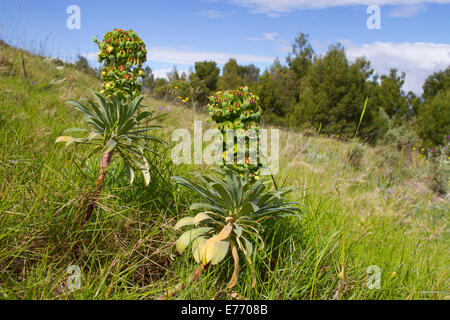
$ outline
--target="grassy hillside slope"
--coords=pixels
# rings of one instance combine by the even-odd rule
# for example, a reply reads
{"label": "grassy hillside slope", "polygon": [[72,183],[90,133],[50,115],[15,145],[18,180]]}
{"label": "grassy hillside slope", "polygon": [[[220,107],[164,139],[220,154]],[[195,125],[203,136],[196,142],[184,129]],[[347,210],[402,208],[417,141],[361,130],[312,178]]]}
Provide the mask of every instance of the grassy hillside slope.
{"label": "grassy hillside slope", "polygon": [[[205,166],[175,166],[170,159],[170,150],[162,151],[166,157],[152,159],[159,171],[153,170],[151,184],[146,188],[141,180],[129,187],[120,162],[112,167],[99,201],[99,207],[83,232],[79,233],[79,226],[96,178],[98,158],[80,162],[88,150],[66,148],[53,142],[66,128],[87,126],[80,115],[63,102],[68,99],[79,99],[90,95],[88,89],[99,89],[99,81],[70,67],[60,68],[50,60],[24,53],[25,66],[30,83],[28,87],[23,71],[20,51],[1,44],[0,51],[0,298],[17,299],[153,299],[180,282],[185,283],[196,267],[195,262],[187,255],[179,256],[174,249],[174,242],[179,234],[171,229],[177,220],[186,215],[191,196],[186,190],[172,186],[171,175],[185,176],[190,170],[205,171]],[[347,157],[351,142],[343,142],[336,138],[281,131],[280,172],[276,177],[277,183],[296,187],[290,198],[303,204],[302,221],[288,218],[274,222],[264,233],[265,248],[255,251],[257,286],[251,289],[251,271],[243,264],[238,284],[233,290],[242,297],[254,299],[449,299],[449,201],[429,192],[426,182],[429,170],[426,160],[409,154],[402,163],[390,162],[383,147],[373,148],[363,145],[360,162],[349,166]],[[228,258],[225,263],[202,274],[197,283],[188,286],[177,295],[177,299],[231,299],[231,291],[225,288],[232,273],[233,260]],[[171,132],[177,128],[191,128],[195,119],[203,121],[205,129],[207,116],[188,108],[146,98],[146,104],[159,113],[170,112],[160,123],[165,127],[158,134],[169,142]],[[66,290],[69,265],[78,265],[81,270],[81,289],[73,292]],[[381,269],[380,289],[367,287],[371,273],[366,271],[372,265]],[[71,249],[79,238],[84,238],[85,253],[79,262],[74,257]]]}

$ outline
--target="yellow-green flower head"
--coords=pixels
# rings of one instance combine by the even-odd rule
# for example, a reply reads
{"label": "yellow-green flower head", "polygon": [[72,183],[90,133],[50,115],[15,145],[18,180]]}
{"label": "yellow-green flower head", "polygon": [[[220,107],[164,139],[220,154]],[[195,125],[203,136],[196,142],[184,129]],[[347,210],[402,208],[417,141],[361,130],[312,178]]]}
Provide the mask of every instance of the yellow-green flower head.
{"label": "yellow-green flower head", "polygon": [[[146,60],[147,51],[144,43],[132,29],[127,31],[117,28],[112,31],[106,33],[102,41],[99,42],[96,38],[94,40],[97,44],[99,48],[98,58],[99,62],[103,62],[105,67],[111,68],[107,71],[101,72],[101,77],[104,82],[113,80],[115,83],[112,85],[104,86],[106,96],[115,95],[122,99],[127,100],[132,97],[140,94],[142,87],[137,80],[145,76],[145,72],[140,68]],[[129,76],[124,76],[125,73]]]}

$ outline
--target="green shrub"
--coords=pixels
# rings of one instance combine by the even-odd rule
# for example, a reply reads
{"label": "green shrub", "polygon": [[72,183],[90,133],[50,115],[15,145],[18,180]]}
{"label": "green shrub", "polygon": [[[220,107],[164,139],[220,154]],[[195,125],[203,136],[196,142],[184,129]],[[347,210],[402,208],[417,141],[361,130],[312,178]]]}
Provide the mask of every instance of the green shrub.
{"label": "green shrub", "polygon": [[442,196],[446,196],[448,194],[450,177],[449,144],[448,138],[447,141],[447,145],[439,149],[433,151],[429,157],[430,167],[431,185],[431,189],[438,194]]}
{"label": "green shrub", "polygon": [[378,141],[377,145],[388,145],[393,147],[399,151],[404,150],[408,150],[413,146],[419,144],[420,139],[415,131],[410,124],[395,125],[395,120],[386,113],[384,109],[380,108],[378,112],[381,122],[380,124],[384,127],[382,131],[384,132]]}
{"label": "green shrub", "polygon": [[432,168],[431,179],[432,177],[431,186],[432,190],[438,194],[444,196],[448,193],[448,186],[450,177],[450,173],[448,169],[448,168],[443,167],[438,164],[434,164],[433,166],[432,164]]}

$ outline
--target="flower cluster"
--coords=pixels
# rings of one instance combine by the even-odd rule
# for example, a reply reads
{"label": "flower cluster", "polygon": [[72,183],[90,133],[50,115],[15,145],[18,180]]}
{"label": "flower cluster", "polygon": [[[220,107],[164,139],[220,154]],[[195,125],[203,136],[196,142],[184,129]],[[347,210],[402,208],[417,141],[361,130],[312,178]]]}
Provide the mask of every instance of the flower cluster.
{"label": "flower cluster", "polygon": [[98,57],[99,63],[104,62],[104,66],[101,69],[101,76],[103,83],[103,88],[102,93],[108,96],[115,95],[123,100],[130,100],[140,95],[142,88],[142,84],[138,81],[145,76],[144,70],[142,68],[142,64],[146,61],[147,51],[144,43],[133,30],[125,31],[117,28],[112,31],[105,34],[104,38],[100,43],[95,37],[94,39],[100,50]]}
{"label": "flower cluster", "polygon": [[[213,121],[217,123],[215,127],[223,133],[224,148],[226,148],[226,131],[231,130],[240,131],[247,134],[249,129],[253,129],[257,134],[259,131],[259,127],[262,111],[259,101],[259,97],[250,92],[247,87],[240,87],[235,90],[227,90],[218,92],[213,96],[209,97],[210,102],[208,106],[209,113]],[[245,160],[243,164],[237,163],[236,158],[238,147],[235,140],[234,156],[235,162],[231,167],[242,175],[248,175],[252,179],[258,179],[261,166],[260,162],[250,161],[249,146],[249,142],[246,138],[245,147]],[[227,156],[225,151],[223,155],[225,161]]]}
{"label": "flower cluster", "polygon": [[184,98],[181,96],[176,97],[183,103],[185,103],[190,99],[187,97]]}

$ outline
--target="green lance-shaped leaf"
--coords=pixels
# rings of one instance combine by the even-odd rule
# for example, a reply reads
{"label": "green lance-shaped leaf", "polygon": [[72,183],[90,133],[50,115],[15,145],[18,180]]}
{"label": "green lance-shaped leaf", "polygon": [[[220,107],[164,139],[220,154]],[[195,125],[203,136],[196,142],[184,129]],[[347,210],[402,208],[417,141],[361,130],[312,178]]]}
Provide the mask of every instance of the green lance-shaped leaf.
{"label": "green lance-shaped leaf", "polygon": [[218,206],[209,204],[201,203],[194,203],[190,206],[190,210],[193,211],[205,210],[209,210],[217,212],[225,213],[227,211],[222,207]]}

